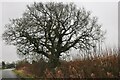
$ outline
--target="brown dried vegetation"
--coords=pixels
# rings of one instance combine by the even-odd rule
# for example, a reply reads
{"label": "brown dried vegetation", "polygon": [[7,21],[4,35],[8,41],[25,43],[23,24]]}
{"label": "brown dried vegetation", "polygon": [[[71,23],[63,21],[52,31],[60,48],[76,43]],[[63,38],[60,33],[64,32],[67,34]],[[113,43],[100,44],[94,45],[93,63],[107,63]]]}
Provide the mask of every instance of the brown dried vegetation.
{"label": "brown dried vegetation", "polygon": [[37,79],[38,77],[41,78],[115,78],[119,77],[120,74],[119,69],[118,62],[119,58],[118,56],[118,52],[116,53],[109,53],[108,55],[108,51],[107,53],[102,54],[102,56],[97,56],[93,58],[91,58],[80,60],[79,59],[72,61],[66,62],[68,61],[61,61],[61,66],[56,68],[55,67],[55,72],[52,72],[48,67],[47,63],[44,61],[35,62],[32,64],[26,63],[28,62],[23,62],[18,64],[16,69],[19,70],[24,70],[25,73],[34,75]]}

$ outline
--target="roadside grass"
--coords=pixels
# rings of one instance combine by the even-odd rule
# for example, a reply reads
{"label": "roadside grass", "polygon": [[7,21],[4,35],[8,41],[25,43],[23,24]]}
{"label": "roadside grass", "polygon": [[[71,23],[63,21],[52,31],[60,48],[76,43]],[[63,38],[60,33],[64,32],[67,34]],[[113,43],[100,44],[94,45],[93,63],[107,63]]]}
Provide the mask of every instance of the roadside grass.
{"label": "roadside grass", "polygon": [[15,70],[17,69],[13,70],[13,72],[22,80],[35,80],[33,79],[34,77],[34,76],[30,74],[26,74],[23,70]]}
{"label": "roadside grass", "polygon": [[[16,73],[22,77],[25,78],[33,78],[33,80],[35,80],[35,78],[41,78],[43,80],[42,78],[47,78],[45,79],[52,78],[56,78],[54,79],[59,78],[116,78],[120,77],[119,64],[118,60],[120,60],[119,54],[118,56],[119,51],[115,50],[109,50],[104,53],[97,56],[96,55],[92,56],[91,56],[88,58],[83,59],[79,59],[72,61],[66,62],[68,61],[61,61],[61,66],[60,66],[56,68],[54,73],[50,71],[47,65],[47,63],[41,60],[37,62],[35,62],[31,64],[27,62],[21,61],[22,62],[18,64],[16,68],[15,73]],[[26,79],[29,80],[31,79]]]}
{"label": "roadside grass", "polygon": [[4,70],[4,68],[0,68],[0,70]]}

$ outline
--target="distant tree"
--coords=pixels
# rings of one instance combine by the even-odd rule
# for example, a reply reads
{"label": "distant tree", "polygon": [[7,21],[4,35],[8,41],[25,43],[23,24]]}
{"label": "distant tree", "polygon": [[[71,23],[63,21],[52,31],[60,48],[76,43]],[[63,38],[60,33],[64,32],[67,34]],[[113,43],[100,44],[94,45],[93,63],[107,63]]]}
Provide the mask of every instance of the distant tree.
{"label": "distant tree", "polygon": [[21,18],[13,19],[12,19],[10,24],[6,25],[6,29],[3,35],[3,41],[4,39],[6,43],[14,45],[17,47],[18,54],[21,55],[29,56],[31,55],[33,56],[37,54],[43,55],[49,59],[49,62],[52,68],[54,68],[60,64],[59,59],[61,55],[61,53],[64,53],[65,54],[71,50],[72,48],[80,50],[88,50],[94,48],[96,43],[99,39],[104,37],[104,33],[101,29],[101,24],[100,26],[97,22],[97,18],[95,17],[91,17],[90,15],[90,11],[86,11],[84,8],[80,8],[78,9],[75,4],[71,3],[69,4],[49,2],[50,3],[43,3],[39,2],[41,3],[35,3],[29,6],[27,6],[27,10],[26,10]]}
{"label": "distant tree", "polygon": [[2,61],[2,68],[5,69],[6,64],[4,63],[6,62]]}
{"label": "distant tree", "polygon": [[6,64],[6,68],[15,68],[15,64],[13,63],[8,63],[10,64]]}

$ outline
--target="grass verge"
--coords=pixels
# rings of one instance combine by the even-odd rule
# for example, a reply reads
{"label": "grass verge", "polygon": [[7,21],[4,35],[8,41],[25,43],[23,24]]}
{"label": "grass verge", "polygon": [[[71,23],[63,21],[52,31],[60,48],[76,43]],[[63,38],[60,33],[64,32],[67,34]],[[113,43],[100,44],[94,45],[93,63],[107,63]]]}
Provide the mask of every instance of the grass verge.
{"label": "grass verge", "polygon": [[13,70],[14,73],[18,76],[20,76],[18,77],[22,80],[34,80],[34,76],[29,74],[24,73],[24,71],[22,70]]}

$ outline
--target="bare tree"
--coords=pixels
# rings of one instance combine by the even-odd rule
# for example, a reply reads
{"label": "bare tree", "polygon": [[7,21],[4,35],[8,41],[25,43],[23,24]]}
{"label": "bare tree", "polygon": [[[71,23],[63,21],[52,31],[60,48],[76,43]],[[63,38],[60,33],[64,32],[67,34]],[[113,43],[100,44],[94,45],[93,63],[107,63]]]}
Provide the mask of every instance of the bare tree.
{"label": "bare tree", "polygon": [[97,41],[104,36],[103,32],[101,29],[101,24],[100,26],[97,22],[97,18],[95,17],[91,17],[90,15],[90,11],[86,11],[84,8],[80,8],[78,9],[75,4],[71,3],[70,4],[58,3],[48,2],[50,3],[36,3],[32,4],[29,6],[27,6],[27,10],[26,10],[21,18],[13,19],[10,21],[12,22],[7,25],[6,24],[6,29],[3,35],[3,39],[9,44],[11,44],[17,46],[17,50],[19,55],[23,55],[28,56],[32,54],[41,54],[48,58],[52,68],[54,68],[60,64],[59,59],[59,58],[61,55],[61,53],[65,53],[64,54],[73,48],[80,50],[88,50],[94,48]]}

